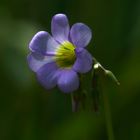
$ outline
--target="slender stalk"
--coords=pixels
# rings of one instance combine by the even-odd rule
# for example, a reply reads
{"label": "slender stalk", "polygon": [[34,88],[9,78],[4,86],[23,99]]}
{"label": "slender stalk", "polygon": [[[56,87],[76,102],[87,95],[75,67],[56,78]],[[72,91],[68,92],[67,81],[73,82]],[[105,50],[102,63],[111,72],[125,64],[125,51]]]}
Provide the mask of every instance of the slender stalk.
{"label": "slender stalk", "polygon": [[[94,70],[92,73],[92,77],[96,78],[94,77],[97,75],[99,76],[96,79],[96,81],[99,80],[98,82],[99,88],[100,86],[99,91],[102,93],[104,105],[104,108],[106,123],[108,135],[109,140],[115,140],[113,131],[112,122],[110,109],[109,102],[106,92],[102,91],[103,88],[104,90],[105,85],[102,84],[106,82],[104,80],[109,77],[118,85],[120,85],[119,81],[117,79],[114,74],[110,71],[105,69],[93,56],[93,60],[94,64],[93,66]],[[100,79],[97,79],[98,78]]]}
{"label": "slender stalk", "polygon": [[107,130],[108,132],[108,136],[109,140],[115,140],[113,131],[112,122],[110,108],[109,101],[107,95],[106,96],[105,92],[102,92],[103,99],[104,103],[104,108],[106,123]]}
{"label": "slender stalk", "polygon": [[72,93],[71,94],[71,98],[72,106],[72,110],[73,112],[77,112],[79,108],[79,100],[76,94]]}

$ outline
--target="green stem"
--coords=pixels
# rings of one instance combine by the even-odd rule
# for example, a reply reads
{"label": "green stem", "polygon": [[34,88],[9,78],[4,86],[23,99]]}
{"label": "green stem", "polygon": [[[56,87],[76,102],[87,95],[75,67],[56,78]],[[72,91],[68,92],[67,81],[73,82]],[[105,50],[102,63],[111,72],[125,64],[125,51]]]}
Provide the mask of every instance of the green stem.
{"label": "green stem", "polygon": [[[93,70],[95,71],[92,71],[92,77],[95,77],[95,75],[98,75],[99,78],[98,81],[99,79],[98,83],[100,86],[100,90],[98,90],[102,93],[104,105],[105,116],[107,129],[108,133],[108,136],[109,140],[113,140],[115,139],[114,136],[112,124],[112,121],[111,116],[109,103],[108,98],[106,92],[102,91],[102,89],[106,86],[102,84],[105,83],[105,78],[108,77],[109,77],[119,85],[120,84],[114,75],[111,71],[107,70],[93,57],[93,63],[94,61]],[[97,77],[96,80],[97,82]]]}
{"label": "green stem", "polygon": [[108,136],[109,140],[115,140],[113,131],[112,122],[110,109],[109,102],[107,95],[106,96],[105,92],[102,92],[104,104],[105,117],[106,121],[106,125],[108,133]]}
{"label": "green stem", "polygon": [[73,93],[75,92],[71,93],[71,97],[72,105],[72,110],[73,112],[77,112],[79,109],[79,107],[80,101],[78,96],[77,93]]}

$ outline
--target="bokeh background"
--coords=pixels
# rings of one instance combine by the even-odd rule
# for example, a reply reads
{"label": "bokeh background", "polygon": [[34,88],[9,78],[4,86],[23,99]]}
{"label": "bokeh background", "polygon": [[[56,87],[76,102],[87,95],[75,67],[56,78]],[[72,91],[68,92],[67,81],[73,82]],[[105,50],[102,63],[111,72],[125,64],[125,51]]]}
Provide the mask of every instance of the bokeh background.
{"label": "bokeh background", "polygon": [[71,100],[70,95],[66,95],[58,91],[60,90],[46,91],[37,81],[35,75],[28,67],[26,57],[29,52],[28,48],[28,44],[34,34],[38,31],[43,30],[50,31],[50,24],[52,16],[57,13],[64,13],[68,16],[71,25],[76,22],[84,22],[93,30],[93,37],[88,49],[100,62],[105,68],[112,70],[122,84],[118,87],[110,82],[104,90],[108,96],[111,108],[113,126],[116,140],[140,140],[140,0],[29,0],[1,0],[0,3],[0,140],[107,140],[106,125],[103,111],[97,114],[92,111],[84,111],[77,113],[72,113],[71,108]]}

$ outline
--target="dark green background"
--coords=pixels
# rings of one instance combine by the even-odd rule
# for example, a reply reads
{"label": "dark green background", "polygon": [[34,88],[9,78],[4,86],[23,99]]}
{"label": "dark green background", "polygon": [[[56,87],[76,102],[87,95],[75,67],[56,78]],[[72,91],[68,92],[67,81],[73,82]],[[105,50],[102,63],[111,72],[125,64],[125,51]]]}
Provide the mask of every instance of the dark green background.
{"label": "dark green background", "polygon": [[71,99],[69,95],[62,94],[57,89],[50,93],[45,90],[37,81],[34,73],[28,68],[26,57],[29,52],[28,48],[28,44],[34,34],[38,31],[43,30],[50,31],[50,24],[52,16],[57,13],[65,13],[69,18],[71,25],[76,22],[84,22],[93,30],[93,38],[88,48],[93,55],[99,60],[102,65],[108,69],[112,70],[122,84],[118,87],[111,83],[107,87],[105,91],[108,95],[110,103],[114,130],[116,140],[140,140],[140,0],[37,0],[1,0],[0,3],[0,140],[107,140],[107,136],[104,115],[102,111],[97,115],[91,111],[87,111],[79,113],[71,113]]}

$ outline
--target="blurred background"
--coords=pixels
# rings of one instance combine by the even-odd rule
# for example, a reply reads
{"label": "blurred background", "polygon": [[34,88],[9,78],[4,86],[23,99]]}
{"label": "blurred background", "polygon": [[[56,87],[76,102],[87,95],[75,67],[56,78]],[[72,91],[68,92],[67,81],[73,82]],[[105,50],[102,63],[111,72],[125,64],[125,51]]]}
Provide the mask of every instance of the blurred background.
{"label": "blurred background", "polygon": [[104,90],[108,95],[111,108],[113,126],[116,140],[140,140],[140,0],[60,0],[10,0],[1,0],[0,3],[0,140],[108,140],[107,136],[105,119],[102,110],[97,114],[93,111],[84,111],[77,113],[72,113],[71,108],[71,97],[60,92],[57,89],[49,92],[44,89],[38,82],[34,73],[29,69],[26,58],[29,52],[28,47],[29,42],[35,33],[41,30],[45,30],[50,32],[50,24],[52,16],[57,13],[65,13],[68,17],[71,25],[76,22],[83,22],[91,28],[93,32],[93,37],[88,49],[99,61],[104,67],[111,70],[120,81],[121,85],[118,87],[110,82]]}

